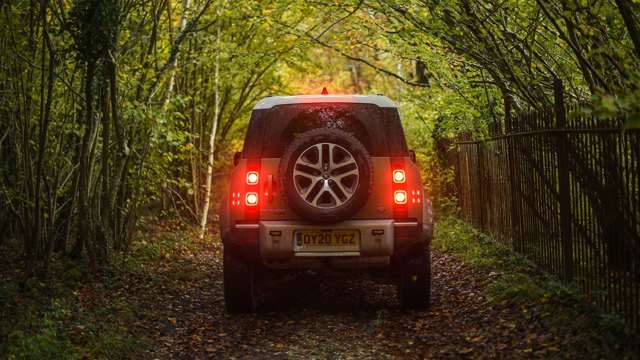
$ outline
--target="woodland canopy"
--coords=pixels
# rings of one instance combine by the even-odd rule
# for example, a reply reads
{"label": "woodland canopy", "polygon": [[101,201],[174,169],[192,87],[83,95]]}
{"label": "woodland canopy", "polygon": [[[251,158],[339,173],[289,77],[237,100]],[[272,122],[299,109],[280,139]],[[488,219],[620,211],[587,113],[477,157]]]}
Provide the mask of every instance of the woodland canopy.
{"label": "woodland canopy", "polygon": [[[240,148],[252,106],[262,97],[277,94],[319,93],[325,85],[331,93],[384,93],[399,103],[409,142],[425,166],[428,185],[436,194],[451,178],[451,171],[443,167],[441,139],[452,140],[463,134],[481,139],[500,124],[506,98],[518,113],[547,108],[553,103],[553,83],[560,79],[566,90],[567,101],[580,105],[583,112],[604,117],[640,112],[640,3],[634,0],[402,0],[315,1],[199,0],[71,0],[7,1],[0,4],[0,243],[15,238],[23,244],[25,268],[29,274],[48,274],[51,257],[58,253],[88,261],[94,269],[110,263],[118,253],[126,250],[135,229],[147,219],[159,216],[180,216],[207,227],[216,220],[216,203],[234,152]],[[627,126],[638,127],[638,115],[631,115]]]}

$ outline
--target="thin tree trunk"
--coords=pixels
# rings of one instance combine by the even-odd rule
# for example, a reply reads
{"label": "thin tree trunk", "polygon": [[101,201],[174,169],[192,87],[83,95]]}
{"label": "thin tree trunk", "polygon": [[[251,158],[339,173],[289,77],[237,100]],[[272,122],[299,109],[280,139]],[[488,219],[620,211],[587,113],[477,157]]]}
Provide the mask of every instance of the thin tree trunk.
{"label": "thin tree trunk", "polygon": [[145,52],[141,53],[140,62],[142,65],[142,69],[140,78],[137,82],[137,85],[135,93],[135,99],[140,100],[142,99],[143,89],[146,84],[148,72],[152,64],[152,60],[150,58],[156,47],[158,36],[158,29],[162,12],[166,4],[170,10],[170,5],[167,1],[161,0],[159,4],[154,3],[152,6],[152,19],[153,23],[148,46]]}
{"label": "thin tree trunk", "polygon": [[635,21],[633,14],[632,4],[630,4],[629,0],[616,0],[617,5],[620,13],[634,45],[634,49],[637,57],[640,59],[640,32]]}
{"label": "thin tree trunk", "polygon": [[[170,75],[168,84],[165,96],[162,103],[162,107],[165,108],[168,104],[171,98],[174,86],[175,86],[176,68],[178,63],[179,53],[172,58],[172,59],[169,65],[170,71]],[[181,16],[179,26],[178,33],[179,35],[183,33],[186,27],[189,8],[191,7],[191,0],[183,0],[183,12]],[[171,21],[171,19],[168,20]]]}
{"label": "thin tree trunk", "polygon": [[43,68],[41,72],[40,87],[40,109],[39,113],[38,148],[38,153],[36,169],[36,176],[35,189],[33,219],[35,251],[35,260],[41,260],[42,256],[42,223],[41,225],[42,211],[41,193],[42,188],[41,184],[42,180],[46,142],[47,131],[48,127],[48,118],[45,118],[45,72],[44,67],[46,55],[45,37],[46,19],[46,0],[41,1],[40,14],[42,21],[42,27],[43,31],[42,35],[41,62]]}
{"label": "thin tree trunk", "polygon": [[78,201],[78,193],[79,179],[77,176],[74,181],[73,187],[67,219],[65,223],[65,227],[64,234],[61,239],[61,240],[56,243],[55,250],[57,252],[66,252],[67,247],[72,231],[74,223],[74,219],[76,219],[76,209]]}
{"label": "thin tree trunk", "polygon": [[80,153],[79,178],[79,193],[78,234],[77,241],[72,254],[75,259],[81,257],[82,250],[86,247],[89,254],[89,260],[92,266],[95,266],[95,255],[92,248],[93,244],[90,238],[92,234],[92,223],[93,219],[90,212],[89,201],[89,196],[90,186],[89,182],[90,176],[90,154],[91,149],[90,142],[93,131],[93,82],[95,74],[95,60],[90,60],[87,64],[86,70],[85,91],[85,106],[84,131]]}
{"label": "thin tree trunk", "polygon": [[[21,115],[21,124],[22,137],[20,145],[22,154],[21,163],[25,176],[23,187],[25,197],[31,201],[35,198],[34,193],[33,173],[30,141],[32,136],[30,122],[32,114],[33,101],[32,94],[34,67],[28,67],[26,74],[26,81],[20,74],[21,82],[21,87],[24,105],[24,110]],[[32,206],[26,201],[21,207],[20,212],[23,220],[22,225],[22,233],[24,237],[24,246],[26,277],[30,277],[34,274],[35,257],[37,246],[36,232],[34,230],[34,214]],[[31,52],[30,57],[32,64],[36,62],[37,51],[35,43],[36,43],[36,23],[35,17],[37,1],[31,0],[29,14],[29,28],[28,47]],[[14,51],[18,52],[17,46]],[[19,67],[18,71],[23,71]]]}
{"label": "thin tree trunk", "polygon": [[217,18],[216,58],[215,62],[214,79],[214,94],[215,98],[214,113],[211,130],[209,138],[209,149],[207,170],[205,186],[205,194],[202,212],[201,213],[201,220],[200,239],[203,239],[206,231],[210,201],[212,176],[215,150],[215,138],[217,130],[219,115],[219,105],[220,101],[219,90],[219,75],[220,53],[221,24],[220,17],[222,4],[221,1],[218,5]]}
{"label": "thin tree trunk", "polygon": [[108,95],[109,92],[108,69],[104,66],[101,87],[100,108],[101,106],[102,130],[101,177],[101,187],[99,212],[100,230],[98,233],[98,246],[100,257],[105,260],[108,260],[108,252],[109,248],[108,243],[111,238],[111,214],[110,193],[111,175],[109,170],[111,166],[109,144],[110,146],[110,136],[111,120]]}
{"label": "thin tree trunk", "polygon": [[109,81],[109,94],[111,114],[111,119],[115,132],[118,152],[114,159],[114,170],[112,174],[113,179],[110,185],[111,194],[108,200],[110,205],[111,227],[111,235],[113,238],[113,245],[114,249],[121,250],[123,246],[123,240],[120,235],[119,226],[122,213],[123,204],[121,204],[118,197],[120,186],[126,179],[127,168],[129,163],[129,150],[126,137],[120,121],[118,106],[117,69],[116,56],[115,51],[106,63],[107,69],[107,77]]}
{"label": "thin tree trunk", "polygon": [[[49,41],[46,20],[43,20],[43,47],[45,42],[48,46],[49,54],[49,65],[47,83],[47,93],[44,112],[40,137],[41,137],[38,171],[40,172],[39,179],[41,179],[44,164],[43,164],[46,147],[51,111],[51,107],[53,99],[53,87],[55,79],[54,69],[55,69],[55,55],[52,47]],[[54,236],[44,231],[45,235],[42,235],[43,232],[41,228],[43,219],[38,217],[39,227],[38,232],[41,239],[45,240],[44,247],[44,267],[45,275],[49,270],[49,261],[52,253]],[[49,210],[49,216],[52,220],[55,215],[54,209],[50,207]],[[46,13],[47,2],[43,0],[43,7]],[[38,188],[41,187],[38,180]]]}

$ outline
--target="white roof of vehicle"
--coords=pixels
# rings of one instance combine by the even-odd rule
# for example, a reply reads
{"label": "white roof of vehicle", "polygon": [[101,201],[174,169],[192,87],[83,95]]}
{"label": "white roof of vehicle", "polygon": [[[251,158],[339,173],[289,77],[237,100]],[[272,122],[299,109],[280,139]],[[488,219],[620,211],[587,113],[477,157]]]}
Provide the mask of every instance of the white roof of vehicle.
{"label": "white roof of vehicle", "polygon": [[254,110],[259,109],[269,109],[278,105],[312,103],[360,103],[377,105],[377,106],[385,108],[396,108],[397,106],[392,100],[385,96],[377,95],[298,95],[294,96],[275,96],[264,98],[255,105]]}

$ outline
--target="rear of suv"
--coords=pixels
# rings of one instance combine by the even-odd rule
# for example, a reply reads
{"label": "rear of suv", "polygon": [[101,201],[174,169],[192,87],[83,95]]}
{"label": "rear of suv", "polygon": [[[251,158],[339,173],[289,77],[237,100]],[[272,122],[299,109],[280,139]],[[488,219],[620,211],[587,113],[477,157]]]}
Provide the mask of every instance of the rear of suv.
{"label": "rear of suv", "polygon": [[431,275],[430,247],[433,222],[431,203],[423,188],[413,152],[408,150],[396,105],[388,97],[352,95],[303,95],[270,97],[260,100],[253,109],[242,152],[236,154],[228,192],[221,203],[220,222],[223,245],[224,296],[227,310],[231,312],[247,312],[255,310],[258,284],[268,276],[303,270],[324,270],[343,273],[366,272],[383,276],[397,283],[399,301],[403,307],[418,309],[427,307],[430,301]]}

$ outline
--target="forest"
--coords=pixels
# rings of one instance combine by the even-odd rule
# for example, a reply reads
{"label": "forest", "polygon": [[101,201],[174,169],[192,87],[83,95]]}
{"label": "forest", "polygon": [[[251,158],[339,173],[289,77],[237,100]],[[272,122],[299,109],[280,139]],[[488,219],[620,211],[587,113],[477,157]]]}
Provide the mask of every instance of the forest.
{"label": "forest", "polygon": [[[566,121],[579,125],[579,119],[620,119],[618,133],[629,141],[621,177],[608,191],[624,182],[629,200],[620,210],[628,230],[621,253],[640,254],[640,228],[638,163],[640,118],[640,3],[636,0],[113,0],[8,0],[0,2],[0,317],[0,358],[91,358],[330,357],[334,350],[340,358],[435,357],[549,357],[638,358],[640,350],[635,334],[640,317],[640,263],[632,259],[614,277],[624,278],[629,306],[615,310],[584,297],[579,285],[563,282],[536,266],[537,260],[510,251],[491,238],[499,236],[470,220],[460,208],[458,141],[479,142],[510,133],[506,119],[518,117],[527,131],[525,115],[553,111],[561,84],[563,100],[573,110]],[[434,281],[435,302],[429,315],[407,314],[387,306],[385,300],[362,305],[358,299],[339,305],[296,306],[293,314],[267,302],[265,312],[236,319],[224,314],[220,300],[220,240],[218,235],[219,203],[226,194],[234,153],[241,149],[252,109],[258,100],[271,95],[319,94],[325,86],[331,94],[383,94],[397,102],[409,147],[415,150],[426,190],[433,196],[436,215],[435,265],[442,273]],[[364,343],[352,349],[348,338],[329,343],[313,334],[332,327]],[[323,283],[308,296],[347,292],[353,284],[326,290]],[[581,149],[588,164],[611,148]],[[587,194],[592,188],[571,186]]]}

